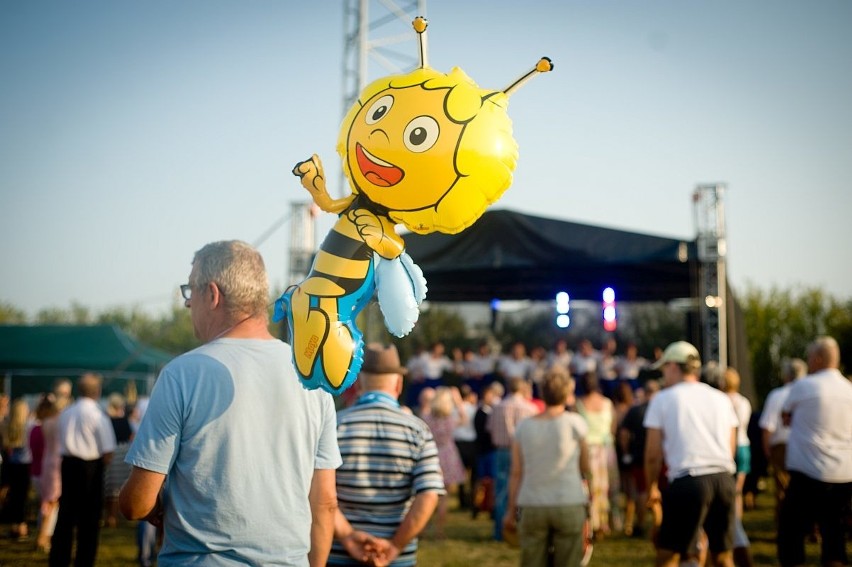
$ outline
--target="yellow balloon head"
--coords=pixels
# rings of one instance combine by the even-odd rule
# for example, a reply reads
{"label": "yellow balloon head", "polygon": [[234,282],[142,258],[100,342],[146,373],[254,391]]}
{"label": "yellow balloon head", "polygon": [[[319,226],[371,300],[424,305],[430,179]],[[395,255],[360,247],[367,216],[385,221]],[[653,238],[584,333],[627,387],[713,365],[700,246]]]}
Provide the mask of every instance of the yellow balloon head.
{"label": "yellow balloon head", "polygon": [[481,89],[458,67],[446,74],[424,67],[404,75],[384,77],[367,86],[343,120],[337,145],[353,193],[363,195],[373,203],[387,209],[389,218],[418,233],[442,232],[457,233],[476,221],[490,204],[497,200],[511,184],[519,150],[512,134],[512,123],[507,113],[508,97],[504,92]]}

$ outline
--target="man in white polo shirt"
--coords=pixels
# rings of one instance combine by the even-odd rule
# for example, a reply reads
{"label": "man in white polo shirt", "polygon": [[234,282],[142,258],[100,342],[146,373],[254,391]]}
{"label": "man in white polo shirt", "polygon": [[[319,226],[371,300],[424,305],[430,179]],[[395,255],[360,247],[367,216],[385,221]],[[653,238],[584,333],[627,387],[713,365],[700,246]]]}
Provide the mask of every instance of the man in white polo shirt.
{"label": "man in white polo shirt", "polygon": [[[645,472],[649,487],[649,503],[662,501],[663,519],[658,536],[656,566],[675,566],[696,548],[702,527],[707,535],[712,564],[733,566],[732,554],[735,494],[736,490],[734,478],[737,418],[729,398],[723,393],[699,381],[701,362],[697,349],[689,343],[680,340],[668,346],[660,359],[654,366],[662,369],[665,388],[650,400],[644,421],[646,429]],[[661,493],[658,484],[664,458],[667,465],[668,486]]]}
{"label": "man in white polo shirt", "polygon": [[822,539],[821,554],[821,565],[847,565],[848,561],[845,546],[845,518],[848,513],[852,494],[852,383],[838,371],[840,360],[839,347],[835,339],[825,336],[816,339],[808,348],[808,367],[810,374],[794,383],[783,406],[784,421],[791,427],[787,445],[786,464],[790,474],[790,484],[780,511],[778,538],[778,557],[782,566],[802,565],[805,561],[804,539],[816,522]]}
{"label": "man in white polo shirt", "polygon": [[101,394],[102,379],[100,375],[86,372],[79,379],[77,385],[79,397],[75,403],[67,408],[59,417],[58,432],[60,451],[62,456],[61,469],[62,492],[59,503],[58,518],[52,539],[49,560],[50,567],[68,566],[71,562],[73,536],[76,528],[76,549],[75,566],[91,566],[95,564],[98,545],[104,486],[104,470],[109,463],[116,446],[114,430],[108,417],[98,404]]}

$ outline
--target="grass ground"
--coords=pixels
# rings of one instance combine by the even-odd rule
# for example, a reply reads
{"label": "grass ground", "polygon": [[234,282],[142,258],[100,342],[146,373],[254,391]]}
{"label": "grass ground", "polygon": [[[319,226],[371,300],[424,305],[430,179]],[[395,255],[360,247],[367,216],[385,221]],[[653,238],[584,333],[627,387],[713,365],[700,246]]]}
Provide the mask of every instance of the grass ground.
{"label": "grass ground", "polygon": [[[425,567],[516,567],[519,563],[518,549],[491,540],[492,525],[484,515],[473,521],[467,513],[456,511],[449,514],[446,539],[436,539],[427,532],[421,540],[419,564]],[[755,566],[776,566],[773,518],[773,503],[771,494],[763,493],[757,498],[757,509],[745,513],[744,524],[751,539]],[[616,535],[595,544],[591,566],[653,565],[654,551],[649,541]],[[136,565],[135,531],[133,523],[123,522],[116,528],[102,530],[97,565],[101,567],[123,567]],[[35,551],[34,541],[20,542],[9,540],[7,526],[3,526],[3,537],[0,541],[0,567],[37,567],[47,565],[47,556]],[[808,544],[808,565],[818,565],[818,547],[814,544]],[[848,545],[848,551],[852,556],[852,545]]]}

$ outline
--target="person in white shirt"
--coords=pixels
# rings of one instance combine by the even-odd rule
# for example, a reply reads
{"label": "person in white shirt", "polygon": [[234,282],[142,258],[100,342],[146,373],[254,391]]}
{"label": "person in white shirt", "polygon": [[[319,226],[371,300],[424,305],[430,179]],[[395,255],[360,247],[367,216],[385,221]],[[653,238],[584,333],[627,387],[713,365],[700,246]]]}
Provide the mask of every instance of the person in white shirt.
{"label": "person in white shirt", "polygon": [[771,467],[774,480],[776,507],[775,513],[776,527],[781,503],[784,499],[789,482],[789,473],[786,468],[786,451],[789,428],[782,423],[782,409],[794,381],[807,374],[807,365],[801,358],[786,359],[782,362],[781,377],[783,385],[770,391],[764,403],[759,422],[762,433],[763,450],[767,460]]}
{"label": "person in white shirt", "polygon": [[473,489],[475,479],[476,445],[477,435],[474,424],[474,418],[478,408],[478,396],[469,385],[461,385],[460,391],[465,419],[459,419],[460,423],[454,428],[453,437],[468,476],[468,482],[459,484],[459,498],[462,508],[472,509]]}
{"label": "person in white shirt", "polygon": [[[680,340],[668,346],[655,366],[662,369],[666,388],[651,399],[644,420],[646,429],[645,471],[649,486],[649,506],[662,501],[663,517],[658,536],[656,565],[674,567],[696,547],[702,530],[706,533],[712,564],[733,567],[732,553],[735,497],[734,465],[737,419],[729,398],[718,390],[699,381],[701,362],[697,349],[689,343]],[[659,479],[664,457],[668,467],[667,473],[668,485],[662,494],[659,488]]]}
{"label": "person in white shirt", "polygon": [[497,364],[497,373],[505,385],[513,378],[519,378],[525,381],[529,381],[533,365],[531,360],[527,355],[526,345],[520,341],[516,341],[511,346],[508,354],[500,358]]}
{"label": "person in white shirt", "polygon": [[116,446],[114,430],[108,417],[98,404],[101,394],[102,376],[87,372],[81,376],[77,383],[79,398],[60,415],[58,425],[58,437],[61,456],[61,480],[62,490],[57,521],[51,543],[49,562],[50,567],[70,565],[74,531],[76,527],[76,554],[74,565],[79,566],[94,565],[97,553],[104,488],[104,472],[111,459]]}
{"label": "person in white shirt", "polygon": [[617,366],[618,358],[616,355],[617,347],[617,343],[614,338],[610,337],[603,341],[600,351],[597,354],[596,371],[601,389],[602,393],[610,399],[614,399],[618,376]]}
{"label": "person in white shirt", "polygon": [[845,519],[852,497],[852,383],[839,372],[840,353],[837,341],[831,337],[824,336],[816,339],[807,349],[809,375],[793,383],[782,409],[784,422],[791,427],[787,444],[786,465],[790,473],[790,483],[780,511],[778,537],[778,559],[782,566],[802,565],[805,561],[805,537],[816,522],[822,539],[821,554],[821,565],[847,565]]}
{"label": "person in white shirt", "polygon": [[555,342],[553,349],[549,354],[549,369],[556,367],[560,367],[567,371],[570,371],[570,365],[573,354],[571,350],[568,347],[567,339],[561,338]]}
{"label": "person in white shirt", "polygon": [[407,405],[412,406],[416,405],[423,390],[429,388],[433,389],[443,385],[443,378],[444,374],[455,370],[455,365],[445,353],[445,345],[440,342],[431,343],[429,348],[411,359],[408,364],[409,381],[406,396]]}
{"label": "person in white shirt", "polygon": [[487,341],[483,341],[477,347],[476,351],[469,350],[465,352],[463,367],[463,374],[465,378],[465,384],[468,384],[478,396],[482,394],[484,388],[494,380],[497,357],[492,352],[491,347]]}
{"label": "person in white shirt", "polygon": [[579,344],[578,348],[571,359],[569,369],[572,376],[577,380],[578,386],[577,397],[585,394],[581,387],[582,378],[587,374],[591,372],[595,372],[597,369],[599,354],[593,347],[591,341],[587,339],[583,339]]}
{"label": "person in white shirt", "polygon": [[626,348],[624,356],[618,358],[616,365],[616,371],[619,379],[628,382],[634,391],[640,387],[639,379],[640,372],[649,364],[647,360],[638,356],[638,348],[634,343],[629,343]]}

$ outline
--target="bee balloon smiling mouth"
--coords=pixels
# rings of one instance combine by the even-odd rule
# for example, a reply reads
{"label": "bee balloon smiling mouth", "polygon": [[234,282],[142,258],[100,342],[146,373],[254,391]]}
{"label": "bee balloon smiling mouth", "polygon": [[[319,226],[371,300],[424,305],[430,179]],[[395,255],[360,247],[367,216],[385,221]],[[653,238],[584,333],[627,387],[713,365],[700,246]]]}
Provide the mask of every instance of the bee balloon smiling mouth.
{"label": "bee balloon smiling mouth", "polygon": [[356,144],[356,157],[359,169],[362,175],[373,184],[383,187],[389,187],[395,185],[401,181],[405,175],[404,171],[397,167],[378,158],[370,153],[360,144]]}
{"label": "bee balloon smiling mouth", "polygon": [[426,19],[418,16],[412,23],[420,44],[420,67],[409,73],[384,77],[366,86],[344,118],[336,145],[351,193],[335,200],[327,191],[322,163],[318,155],[297,164],[293,170],[318,207],[339,217],[319,249],[306,279],[288,289],[275,303],[275,322],[286,318],[295,369],[304,387],[340,394],[355,382],[362,363],[363,336],[355,323],[356,317],[376,294],[388,330],[398,338],[412,331],[428,288],[422,272],[405,251],[405,243],[395,230],[398,223],[421,235],[436,231],[454,235],[472,224],[510,187],[517,159],[517,147],[507,110],[509,96],[532,76],[553,70],[550,58],[541,58],[531,70],[503,90],[482,89],[458,67],[445,74],[427,66]]}

